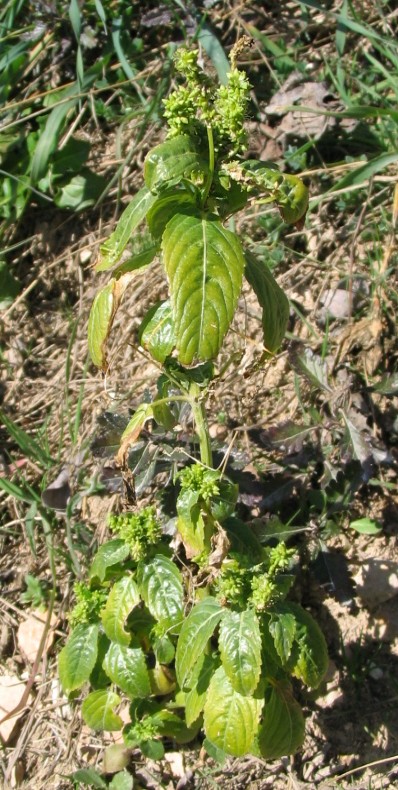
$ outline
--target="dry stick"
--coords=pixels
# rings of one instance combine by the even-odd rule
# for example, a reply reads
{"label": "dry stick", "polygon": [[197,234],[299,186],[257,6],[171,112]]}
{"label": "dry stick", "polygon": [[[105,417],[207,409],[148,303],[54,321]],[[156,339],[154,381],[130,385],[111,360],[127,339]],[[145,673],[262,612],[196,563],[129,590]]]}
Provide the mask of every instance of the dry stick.
{"label": "dry stick", "polygon": [[350,319],[352,318],[353,300],[353,272],[356,242],[359,235],[365,213],[368,207],[372,191],[373,183],[373,178],[371,177],[369,181],[369,187],[366,199],[362,207],[352,239],[349,260],[348,282],[349,288],[349,297],[348,314]]}
{"label": "dry stick", "polygon": [[330,778],[333,775],[337,782],[351,775],[359,772],[364,770],[364,769],[373,767],[378,765],[382,765],[388,763],[393,762],[398,760],[398,754],[393,756],[380,759],[357,767],[337,776],[330,774]]}

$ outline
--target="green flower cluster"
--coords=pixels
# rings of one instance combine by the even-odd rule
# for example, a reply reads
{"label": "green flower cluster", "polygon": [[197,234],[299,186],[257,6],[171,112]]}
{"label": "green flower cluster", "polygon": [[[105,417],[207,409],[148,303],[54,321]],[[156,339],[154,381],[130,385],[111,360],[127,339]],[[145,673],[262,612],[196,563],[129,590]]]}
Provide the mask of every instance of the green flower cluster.
{"label": "green flower cluster", "polygon": [[249,96],[250,84],[245,74],[238,69],[231,57],[232,67],[227,76],[227,84],[219,86],[199,68],[197,52],[182,48],[177,51],[175,58],[175,69],[184,77],[186,84],[178,87],[164,100],[164,114],[169,126],[169,137],[185,134],[202,134],[206,125],[213,128],[215,148],[218,152],[228,151],[228,156],[243,152],[247,146],[247,139],[244,124]]}
{"label": "green flower cluster", "polygon": [[293,578],[286,573],[290,568],[294,550],[288,549],[283,542],[273,548],[265,549],[265,558],[263,562],[255,566],[251,565],[249,558],[244,562],[242,554],[236,557],[232,554],[223,562],[221,573],[216,582],[216,587],[219,600],[237,608],[244,608],[251,605],[258,611],[262,611],[277,601],[284,599],[291,585]]}
{"label": "green flower cluster", "polygon": [[75,606],[69,615],[69,620],[72,628],[80,624],[94,623],[98,621],[101,610],[105,604],[109,594],[109,590],[94,590],[82,582],[77,582],[74,586],[74,590],[76,601]]}
{"label": "green flower cluster", "polygon": [[137,562],[146,558],[149,552],[150,547],[157,544],[160,541],[162,534],[161,526],[157,519],[154,507],[147,507],[136,513],[126,513],[118,515],[112,515],[109,519],[109,526],[112,531],[118,534],[120,538],[126,542],[129,547],[132,558]]}
{"label": "green flower cluster", "polygon": [[214,470],[210,470],[200,464],[194,464],[183,469],[179,474],[182,490],[189,490],[197,492],[202,500],[207,503],[213,498],[219,495],[219,473]]}

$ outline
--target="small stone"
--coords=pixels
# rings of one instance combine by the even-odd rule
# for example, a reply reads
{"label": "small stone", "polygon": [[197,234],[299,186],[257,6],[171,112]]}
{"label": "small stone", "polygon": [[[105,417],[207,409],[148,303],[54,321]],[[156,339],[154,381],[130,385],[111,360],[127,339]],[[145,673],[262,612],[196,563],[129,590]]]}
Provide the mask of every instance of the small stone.
{"label": "small stone", "polygon": [[356,593],[366,607],[373,609],[397,595],[398,591],[398,567],[396,562],[389,560],[370,559],[362,565],[354,580],[357,586]]}
{"label": "small stone", "polygon": [[[35,662],[46,625],[47,616],[47,612],[39,610],[34,610],[19,626],[17,633],[17,638],[18,646],[25,660],[31,663]],[[53,613],[50,621],[50,627],[47,634],[44,650],[47,653],[54,641],[54,633],[51,627],[56,625],[56,617]]]}

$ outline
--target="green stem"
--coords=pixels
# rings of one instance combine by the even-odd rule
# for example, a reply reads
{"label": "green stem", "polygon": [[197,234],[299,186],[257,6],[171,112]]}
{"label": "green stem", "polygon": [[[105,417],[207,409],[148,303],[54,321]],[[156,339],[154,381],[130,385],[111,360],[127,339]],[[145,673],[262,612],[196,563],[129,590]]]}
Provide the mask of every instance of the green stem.
{"label": "green stem", "polygon": [[203,400],[201,391],[197,384],[192,382],[190,386],[190,394],[192,396],[192,409],[196,430],[199,439],[200,455],[201,461],[206,467],[213,468],[212,450],[208,424],[205,407]]}
{"label": "green stem", "polygon": [[202,207],[204,207],[210,190],[214,175],[215,164],[215,160],[214,141],[212,127],[209,125],[207,125],[207,132],[209,152],[209,171],[204,187],[202,198]]}

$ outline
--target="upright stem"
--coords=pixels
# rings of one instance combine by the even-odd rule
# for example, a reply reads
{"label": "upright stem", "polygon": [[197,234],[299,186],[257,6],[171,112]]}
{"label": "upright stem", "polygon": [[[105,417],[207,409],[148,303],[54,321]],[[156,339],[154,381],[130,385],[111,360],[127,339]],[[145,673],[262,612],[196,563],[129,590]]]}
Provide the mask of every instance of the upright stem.
{"label": "upright stem", "polygon": [[192,397],[191,405],[197,434],[199,438],[200,455],[201,461],[205,466],[212,468],[213,464],[211,442],[205,406],[202,399],[200,397],[201,391],[197,384],[193,382],[190,385],[190,394]]}
{"label": "upright stem", "polygon": [[209,152],[209,172],[204,187],[202,199],[202,207],[205,205],[211,186],[214,176],[215,160],[214,141],[212,127],[209,125],[206,126],[207,132]]}

